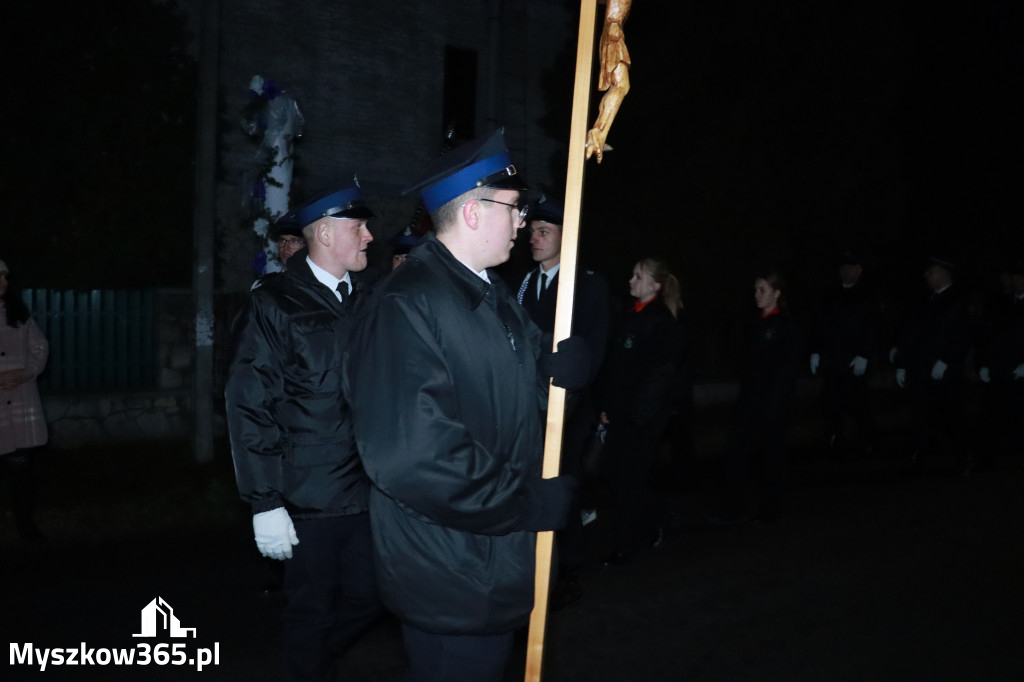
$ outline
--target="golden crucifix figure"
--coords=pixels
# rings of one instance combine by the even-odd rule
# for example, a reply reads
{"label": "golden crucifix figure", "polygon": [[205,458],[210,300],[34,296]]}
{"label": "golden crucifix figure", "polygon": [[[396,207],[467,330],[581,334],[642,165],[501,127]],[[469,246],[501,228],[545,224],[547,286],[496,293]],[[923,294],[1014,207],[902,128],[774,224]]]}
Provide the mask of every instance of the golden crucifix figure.
{"label": "golden crucifix figure", "polygon": [[622,26],[628,15],[632,0],[608,0],[604,24],[599,46],[600,62],[600,71],[597,88],[605,93],[601,100],[597,119],[587,135],[585,158],[589,160],[594,153],[599,164],[602,160],[604,151],[612,148],[605,143],[612,123],[622,102],[630,87],[629,83],[628,70],[631,64]]}

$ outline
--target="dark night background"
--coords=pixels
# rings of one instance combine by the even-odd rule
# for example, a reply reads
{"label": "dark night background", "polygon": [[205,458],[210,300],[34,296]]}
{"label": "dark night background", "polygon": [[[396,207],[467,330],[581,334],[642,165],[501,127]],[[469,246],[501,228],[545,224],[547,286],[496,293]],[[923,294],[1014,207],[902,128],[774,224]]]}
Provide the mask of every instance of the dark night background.
{"label": "dark night background", "polygon": [[186,21],[173,4],[162,6],[135,0],[113,0],[101,4],[58,2],[18,1],[5,5],[6,25],[24,40],[7,40],[3,48],[7,93],[3,115],[5,180],[1,184],[6,212],[0,237],[0,253],[24,287],[77,288],[188,286],[191,282],[197,66],[187,53]]}
{"label": "dark night background", "polygon": [[872,5],[736,2],[679,4],[647,13],[643,2],[636,3],[625,30],[632,58],[631,89],[608,138],[615,148],[600,167],[590,165],[585,188],[583,259],[623,285],[634,260],[649,252],[664,255],[682,276],[685,290],[709,294],[749,291],[752,269],[770,262],[787,272],[799,300],[833,276],[836,258],[843,249],[854,248],[868,257],[868,270],[897,296],[914,293],[921,284],[921,264],[930,251],[941,250],[962,265],[965,278],[978,289],[994,286],[999,258],[1021,245],[1021,103],[1019,95],[1024,53],[1014,37],[1022,25],[1021,3],[991,1],[938,8],[898,2]]}
{"label": "dark night background", "polygon": [[[668,257],[691,297],[746,294],[753,267],[772,260],[790,273],[795,293],[813,291],[827,281],[839,250],[854,247],[869,256],[869,270],[895,292],[912,292],[920,283],[921,260],[933,248],[954,254],[975,289],[993,286],[998,259],[1018,246],[1021,203],[1020,79],[1024,58],[1017,35],[1024,10],[1019,2],[994,0],[940,7],[901,2],[831,6],[808,2],[659,3],[638,1],[625,28],[633,62],[632,87],[608,138],[615,149],[601,166],[589,162],[585,190],[581,262],[605,272],[618,287],[637,257],[651,253]],[[84,4],[14,2],[9,20],[32,40],[7,43],[6,164],[3,205],[7,208],[0,250],[27,287],[189,286],[190,280],[196,65],[186,54],[186,22],[173,3],[159,7],[132,0],[113,0],[100,13]],[[551,95],[545,126],[553,136],[567,138],[575,45],[573,36],[563,45],[559,68],[541,75]]]}

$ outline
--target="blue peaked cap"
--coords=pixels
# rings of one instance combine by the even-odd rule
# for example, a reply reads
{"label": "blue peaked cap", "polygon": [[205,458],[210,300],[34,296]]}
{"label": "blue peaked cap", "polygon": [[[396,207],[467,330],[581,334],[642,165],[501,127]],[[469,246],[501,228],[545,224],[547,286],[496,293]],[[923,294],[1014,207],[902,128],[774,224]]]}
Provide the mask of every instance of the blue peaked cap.
{"label": "blue peaked cap", "polygon": [[406,194],[418,191],[428,212],[432,212],[441,206],[464,193],[478,187],[524,190],[529,188],[519,176],[503,139],[503,130],[499,129],[487,136],[481,137],[454,149],[441,156],[423,172],[418,180],[405,190]]}
{"label": "blue peaked cap", "polygon": [[358,187],[349,187],[328,194],[312,200],[296,211],[299,224],[305,226],[323,217],[333,217],[357,219],[374,217],[372,212],[365,204],[365,199]]}
{"label": "blue peaked cap", "polygon": [[350,186],[342,189],[332,189],[315,196],[296,209],[281,217],[275,224],[276,231],[282,233],[291,228],[296,228],[300,230],[307,225],[321,218],[326,217],[357,219],[368,219],[375,216],[365,202],[365,199],[358,186]]}
{"label": "blue peaked cap", "polygon": [[529,218],[530,221],[538,220],[547,222],[558,225],[563,225],[564,221],[564,208],[562,204],[556,201],[549,200],[545,196],[540,202],[533,206],[531,206]]}

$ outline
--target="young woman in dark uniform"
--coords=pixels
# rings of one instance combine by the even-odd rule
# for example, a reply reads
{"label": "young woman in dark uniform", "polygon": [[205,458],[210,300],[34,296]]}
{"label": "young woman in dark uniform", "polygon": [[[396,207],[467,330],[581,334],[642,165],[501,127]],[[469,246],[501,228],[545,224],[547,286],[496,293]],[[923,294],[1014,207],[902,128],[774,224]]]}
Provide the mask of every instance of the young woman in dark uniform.
{"label": "young woman in dark uniform", "polygon": [[601,409],[600,418],[607,428],[604,456],[605,472],[614,503],[612,513],[614,550],[605,561],[606,566],[620,563],[643,544],[658,543],[660,536],[660,525],[649,481],[655,457],[673,405],[675,371],[679,356],[679,325],[675,317],[681,307],[678,282],[663,261],[649,258],[636,263],[629,284],[631,297],[636,300],[615,319],[600,394]]}
{"label": "young woman in dark uniform", "polygon": [[[779,272],[769,271],[757,277],[754,284],[754,296],[757,312],[747,336],[740,381],[738,425],[726,465],[723,519],[731,521],[745,520],[753,505],[755,518],[762,521],[772,521],[781,513],[786,494],[786,474],[788,466],[788,448],[786,437],[790,405],[796,384],[800,347],[797,333],[786,311],[784,296],[785,284]],[[749,487],[752,481],[755,489],[752,497]]]}

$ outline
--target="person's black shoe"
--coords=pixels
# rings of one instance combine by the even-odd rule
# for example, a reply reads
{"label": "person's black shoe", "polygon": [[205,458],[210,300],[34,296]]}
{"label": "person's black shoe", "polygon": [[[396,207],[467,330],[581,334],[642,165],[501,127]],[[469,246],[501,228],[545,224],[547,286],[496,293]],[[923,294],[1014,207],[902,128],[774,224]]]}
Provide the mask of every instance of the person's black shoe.
{"label": "person's black shoe", "polygon": [[613,550],[602,562],[604,567],[616,567],[621,566],[629,562],[632,557],[631,555],[618,550]]}
{"label": "person's black shoe", "polygon": [[279,594],[283,591],[283,587],[281,583],[271,580],[260,586],[257,591],[257,596],[262,597],[268,597],[274,595]]}

